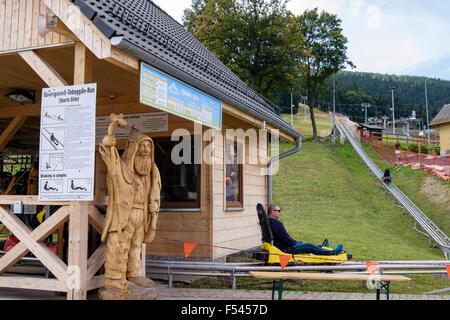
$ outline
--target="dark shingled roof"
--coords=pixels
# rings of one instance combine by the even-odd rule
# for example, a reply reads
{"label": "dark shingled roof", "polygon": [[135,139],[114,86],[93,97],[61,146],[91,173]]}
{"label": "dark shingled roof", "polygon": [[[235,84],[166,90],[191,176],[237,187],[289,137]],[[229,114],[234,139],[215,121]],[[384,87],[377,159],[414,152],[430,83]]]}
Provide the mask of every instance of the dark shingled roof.
{"label": "dark shingled roof", "polygon": [[122,37],[138,47],[183,71],[255,112],[263,119],[269,119],[270,123],[296,137],[302,137],[291,125],[279,116],[277,107],[248,86],[194,37],[180,24],[150,0],[71,0],[94,24],[104,35],[110,39],[114,37]]}
{"label": "dark shingled roof", "polygon": [[446,123],[450,123],[450,104],[446,105],[444,105],[444,106],[435,118],[431,121],[430,126],[433,126],[442,124]]}

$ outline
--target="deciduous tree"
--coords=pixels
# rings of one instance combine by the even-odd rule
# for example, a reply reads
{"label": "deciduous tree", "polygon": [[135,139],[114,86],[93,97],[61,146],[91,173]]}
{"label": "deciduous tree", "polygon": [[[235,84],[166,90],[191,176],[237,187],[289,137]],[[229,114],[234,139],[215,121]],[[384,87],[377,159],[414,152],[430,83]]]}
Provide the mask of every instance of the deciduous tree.
{"label": "deciduous tree", "polygon": [[304,37],[303,44],[303,50],[304,54],[299,61],[302,77],[302,81],[306,85],[314,138],[317,139],[317,131],[314,113],[314,108],[316,107],[318,94],[325,84],[327,79],[331,77],[339,71],[345,69],[347,65],[353,67],[353,63],[348,60],[346,43],[348,42],[347,38],[342,34],[341,21],[336,15],[323,11],[319,15],[318,8],[311,10],[307,10],[301,15],[296,18],[299,28],[300,34]]}
{"label": "deciduous tree", "polygon": [[252,88],[264,96],[270,98],[281,88],[293,86],[300,75],[298,60],[301,55],[302,37],[294,17],[286,8],[287,0],[193,0],[192,7],[185,11],[183,19],[185,27],[226,65]]}

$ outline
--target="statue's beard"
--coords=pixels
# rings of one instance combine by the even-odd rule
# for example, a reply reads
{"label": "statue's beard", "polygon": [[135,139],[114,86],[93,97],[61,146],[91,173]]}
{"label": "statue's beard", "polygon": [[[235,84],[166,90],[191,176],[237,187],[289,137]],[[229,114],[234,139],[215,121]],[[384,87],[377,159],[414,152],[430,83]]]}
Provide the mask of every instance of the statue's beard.
{"label": "statue's beard", "polygon": [[142,155],[137,155],[135,158],[134,167],[137,173],[142,176],[146,176],[150,173],[151,167],[152,162],[150,157],[148,155],[144,155],[140,154]]}

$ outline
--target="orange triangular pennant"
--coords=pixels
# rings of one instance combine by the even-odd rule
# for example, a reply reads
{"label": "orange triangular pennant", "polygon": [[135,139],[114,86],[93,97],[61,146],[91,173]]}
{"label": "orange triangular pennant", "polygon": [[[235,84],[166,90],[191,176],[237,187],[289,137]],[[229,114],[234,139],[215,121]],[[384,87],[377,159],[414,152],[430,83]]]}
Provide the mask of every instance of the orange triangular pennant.
{"label": "orange triangular pennant", "polygon": [[197,243],[187,242],[183,242],[185,255],[186,258],[190,255],[192,251],[197,245]]}
{"label": "orange triangular pennant", "polygon": [[291,258],[291,256],[289,255],[279,255],[279,258],[282,271],[288,264]]}
{"label": "orange triangular pennant", "polygon": [[450,265],[446,265],[447,275],[448,273],[448,277],[450,280]]}
{"label": "orange triangular pennant", "polygon": [[375,272],[377,268],[378,264],[377,262],[366,262],[367,269],[370,275],[373,275]]}

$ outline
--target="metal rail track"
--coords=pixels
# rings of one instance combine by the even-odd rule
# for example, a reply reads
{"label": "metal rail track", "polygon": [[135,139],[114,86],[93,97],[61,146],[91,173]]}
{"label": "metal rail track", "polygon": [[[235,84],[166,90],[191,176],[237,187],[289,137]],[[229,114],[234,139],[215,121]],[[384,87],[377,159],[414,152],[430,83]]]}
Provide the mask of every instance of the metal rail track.
{"label": "metal rail track", "polygon": [[[250,271],[280,271],[281,266],[268,266],[261,263],[226,263],[204,262],[178,261],[156,260],[146,258],[146,272],[148,276],[155,275],[167,275],[170,288],[173,284],[173,278],[180,275],[204,277],[209,276],[218,277],[230,277],[232,280],[232,288],[236,289],[236,277],[250,277]],[[445,260],[439,260],[437,261],[378,261],[378,267],[381,274],[440,274],[447,275],[446,266],[449,262]],[[298,265],[285,267],[284,271],[295,271],[299,272],[308,271],[329,272],[362,273],[368,273],[365,261],[347,261],[337,265]]]}
{"label": "metal rail track", "polygon": [[[414,229],[425,236],[429,237],[429,247],[432,241],[435,242],[434,246],[440,247],[443,252],[446,259],[449,259],[450,249],[450,240],[447,235],[412,202],[392,181],[390,184],[381,183],[382,186],[391,193],[393,197],[397,200],[400,205],[415,221]],[[354,149],[379,181],[381,182],[381,177],[383,173],[365,152],[360,145],[352,131],[347,124],[343,122],[339,119],[336,123],[340,132],[343,132],[352,145]]]}

